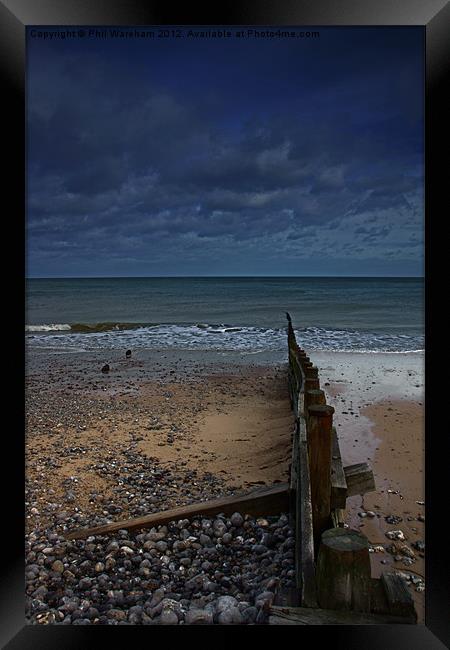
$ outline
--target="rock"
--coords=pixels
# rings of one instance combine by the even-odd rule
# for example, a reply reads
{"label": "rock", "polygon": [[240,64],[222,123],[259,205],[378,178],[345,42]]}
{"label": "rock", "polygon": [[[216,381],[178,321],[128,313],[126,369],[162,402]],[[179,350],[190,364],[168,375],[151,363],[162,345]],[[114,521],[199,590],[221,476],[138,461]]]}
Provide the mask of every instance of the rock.
{"label": "rock", "polygon": [[47,587],[45,585],[41,585],[32,593],[33,597],[37,599],[41,599],[45,597],[47,595],[48,591]]}
{"label": "rock", "polygon": [[[116,565],[116,560],[112,557],[108,557],[106,560],[105,565],[105,569],[108,571],[115,567]],[[97,563],[100,564],[102,563]]]}
{"label": "rock", "polygon": [[268,550],[267,547],[261,544],[256,544],[252,546],[252,551],[258,554],[258,555],[262,555],[263,554]]}
{"label": "rock", "polygon": [[218,623],[228,625],[238,625],[243,623],[243,619],[242,615],[237,607],[230,607],[223,611],[218,615]]}
{"label": "rock", "polygon": [[110,371],[110,367],[109,364],[105,364],[102,368],[102,370],[101,368],[102,373],[108,373]]}
{"label": "rock", "polygon": [[419,541],[414,542],[411,544],[413,548],[422,553],[425,552],[425,542],[421,540],[417,540]]}
{"label": "rock", "polygon": [[256,620],[258,612],[257,608],[253,606],[250,606],[245,609],[242,613],[243,622],[246,623],[254,623]]}
{"label": "rock", "polygon": [[78,618],[71,623],[74,625],[90,625],[91,623],[91,621],[89,619],[85,618]]}
{"label": "rock", "polygon": [[236,512],[231,515],[230,519],[232,526],[237,527],[237,528],[241,527],[244,521],[244,519],[240,513]]}
{"label": "rock", "polygon": [[274,593],[270,591],[265,591],[261,593],[255,598],[255,606],[258,608],[264,607],[268,607],[272,604],[274,597]]}
{"label": "rock", "polygon": [[389,515],[385,517],[385,521],[390,524],[392,524],[394,525],[399,523],[404,520],[401,518],[403,517],[396,515]]}
{"label": "rock", "polygon": [[220,613],[232,607],[236,607],[238,604],[238,602],[234,597],[230,596],[222,596],[217,599],[216,604],[216,610],[219,614]]}
{"label": "rock", "polygon": [[221,537],[227,532],[227,527],[225,523],[222,520],[216,519],[213,525],[214,535],[216,538]]}
{"label": "rock", "polygon": [[136,606],[138,605],[130,607],[130,608],[128,612],[128,619],[130,623],[131,624],[139,624],[142,622],[144,613],[143,608],[142,606]]}
{"label": "rock", "polygon": [[222,543],[226,545],[228,545],[232,542],[233,538],[232,534],[228,532],[227,532],[223,535],[222,539]]}
{"label": "rock", "polygon": [[58,573],[62,574],[64,571],[64,564],[59,560],[55,560],[52,564],[52,570]]}
{"label": "rock", "polygon": [[404,533],[400,530],[396,530],[398,531],[389,531],[384,534],[390,539],[397,539],[403,541],[406,539]]}
{"label": "rock", "polygon": [[413,551],[406,544],[402,544],[400,545],[399,546],[399,553],[405,556],[410,558],[415,559],[415,555]]}
{"label": "rock", "polygon": [[213,624],[213,616],[211,612],[203,609],[192,609],[187,611],[185,617],[185,625],[196,625]]}
{"label": "rock", "polygon": [[174,610],[166,608],[161,611],[160,621],[162,625],[177,625],[178,623],[178,617]]}
{"label": "rock", "polygon": [[150,603],[150,608],[153,608],[160,603],[163,599],[165,595],[165,593],[164,589],[160,588],[153,593],[153,596]]}
{"label": "rock", "polygon": [[114,609],[110,609],[107,613],[107,617],[114,620],[121,621],[126,620],[126,612],[122,610],[112,608]]}
{"label": "rock", "polygon": [[92,583],[91,577],[90,579],[89,577],[84,577],[79,581],[78,585],[81,590],[86,590],[90,588]]}

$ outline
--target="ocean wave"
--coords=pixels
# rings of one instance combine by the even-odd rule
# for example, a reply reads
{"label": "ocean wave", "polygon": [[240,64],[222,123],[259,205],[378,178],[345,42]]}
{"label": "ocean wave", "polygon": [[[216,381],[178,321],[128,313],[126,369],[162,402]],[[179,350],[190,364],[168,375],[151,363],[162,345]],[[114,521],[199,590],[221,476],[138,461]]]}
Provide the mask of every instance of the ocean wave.
{"label": "ocean wave", "polygon": [[[235,326],[227,324],[211,324],[205,323],[181,324],[98,323],[94,325],[87,324],[27,326],[27,340],[31,346],[64,346],[70,348],[96,349],[103,348],[119,348],[123,347],[163,349],[168,347],[190,350],[240,351],[244,353],[263,351],[285,351],[287,345],[286,328],[267,328],[252,326]],[[408,335],[389,332],[372,332],[353,329],[342,329],[308,327],[295,329],[298,343],[308,351],[365,352],[386,352],[409,353],[424,350],[424,337],[420,335]]]}
{"label": "ocean wave", "polygon": [[44,324],[42,325],[25,325],[25,332],[42,332],[63,331],[71,331],[71,324]]}

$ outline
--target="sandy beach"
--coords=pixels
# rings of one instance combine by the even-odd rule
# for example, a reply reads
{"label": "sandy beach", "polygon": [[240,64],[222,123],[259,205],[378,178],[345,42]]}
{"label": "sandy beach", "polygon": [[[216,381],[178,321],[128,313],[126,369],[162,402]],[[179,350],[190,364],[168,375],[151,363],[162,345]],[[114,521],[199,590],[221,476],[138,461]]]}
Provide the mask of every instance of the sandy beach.
{"label": "sandy beach", "polygon": [[[377,577],[385,570],[400,571],[407,579],[415,602],[419,623],[424,623],[425,533],[425,496],[424,471],[425,449],[424,412],[424,354],[368,354],[318,353],[310,355],[319,368],[319,375],[329,403],[335,407],[335,418],[344,465],[367,461],[374,471],[376,491],[361,497],[356,496],[347,500],[346,523],[352,528],[360,529],[368,538],[374,551],[371,555],[373,576]],[[403,533],[404,539],[388,539],[385,534],[397,531]]]}
{"label": "sandy beach", "polygon": [[[27,527],[33,540],[49,530],[60,543],[64,532],[87,525],[96,525],[288,480],[293,420],[287,389],[287,363],[269,363],[263,356],[222,358],[217,355],[179,353],[175,351],[140,351],[130,359],[114,358],[108,375],[100,372],[104,357],[99,353],[34,354],[28,358],[26,465],[27,487]],[[413,547],[424,539],[423,454],[423,355],[311,353],[329,402],[333,405],[344,465],[368,461],[374,470],[377,492],[349,499],[346,523],[363,531],[371,542],[374,577],[387,568],[404,572],[415,599],[420,622],[423,622],[423,600],[424,546]],[[292,554],[284,558],[284,584],[289,584],[288,571],[293,571]],[[387,539],[386,532],[402,530],[405,541]],[[36,583],[32,582],[27,593],[34,594]]]}
{"label": "sandy beach", "polygon": [[[30,518],[45,522],[52,510],[46,504],[50,497],[59,504],[67,502],[67,495],[83,515],[103,514],[97,502],[100,493],[102,503],[117,492],[117,478],[125,458],[131,467],[131,459],[154,462],[162,473],[181,475],[147,504],[139,493],[109,512],[123,516],[137,514],[148,505],[157,510],[243,488],[286,481],[290,459],[290,441],[293,423],[286,386],[286,369],[270,366],[216,366],[209,368],[200,362],[171,359],[167,367],[147,359],[120,360],[106,376],[101,373],[96,362],[81,355],[54,356],[45,373],[41,364],[35,372],[30,369],[28,380],[27,434],[27,478],[29,484],[41,483],[37,501],[30,504]],[[208,492],[194,478],[208,481]],[[103,470],[104,463],[114,463]]]}

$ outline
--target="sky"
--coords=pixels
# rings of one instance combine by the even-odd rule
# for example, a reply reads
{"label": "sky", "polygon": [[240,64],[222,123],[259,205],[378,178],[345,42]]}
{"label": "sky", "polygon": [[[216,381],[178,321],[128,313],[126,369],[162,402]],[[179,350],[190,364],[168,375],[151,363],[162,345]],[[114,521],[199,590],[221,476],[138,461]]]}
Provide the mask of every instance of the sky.
{"label": "sky", "polygon": [[186,37],[187,27],[182,38],[38,38],[27,35],[27,277],[181,276],[422,276],[424,257],[423,32],[421,28],[376,28],[318,28],[319,38],[236,38],[223,39]]}

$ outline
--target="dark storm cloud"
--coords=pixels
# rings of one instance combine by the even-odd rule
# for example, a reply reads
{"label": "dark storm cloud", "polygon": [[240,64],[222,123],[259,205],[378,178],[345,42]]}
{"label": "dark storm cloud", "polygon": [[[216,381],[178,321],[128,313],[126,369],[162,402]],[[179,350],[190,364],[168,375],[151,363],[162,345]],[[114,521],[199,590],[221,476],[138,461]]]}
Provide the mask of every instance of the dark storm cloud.
{"label": "dark storm cloud", "polygon": [[[363,42],[354,30],[345,30],[346,39],[334,33],[335,56],[329,55],[330,37],[303,61],[304,52],[297,52],[298,69],[293,69],[293,45],[252,47],[243,59],[236,60],[236,50],[230,50],[228,59],[212,44],[209,53],[209,67],[204,67],[205,47],[159,53],[148,43],[145,51],[121,53],[112,44],[83,49],[75,43],[30,44],[28,82],[28,249],[30,273],[46,275],[209,273],[211,267],[250,274],[295,272],[307,274],[312,258],[322,256],[321,274],[339,272],[340,260],[352,257],[354,274],[373,263],[374,272],[384,260],[396,260],[386,271],[421,273],[423,212],[420,39],[410,31],[396,40],[374,32]],[[353,37],[362,54],[359,58],[343,44]],[[340,75],[333,73],[340,55]]]}

